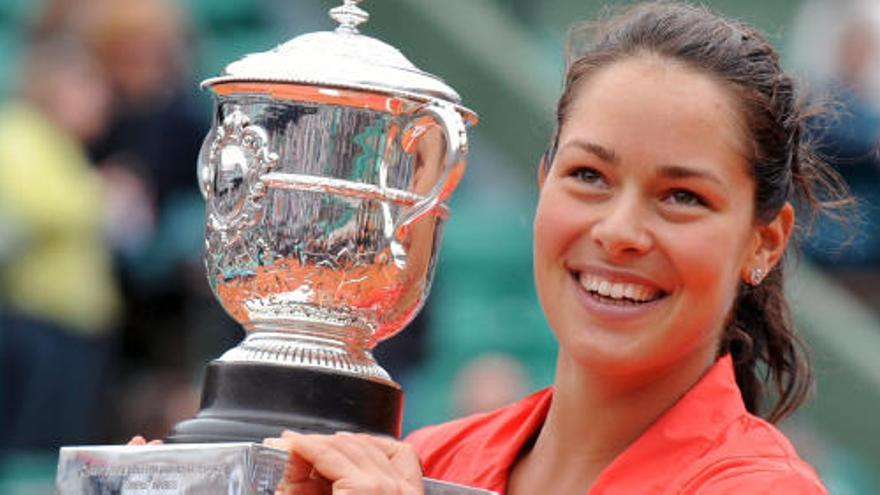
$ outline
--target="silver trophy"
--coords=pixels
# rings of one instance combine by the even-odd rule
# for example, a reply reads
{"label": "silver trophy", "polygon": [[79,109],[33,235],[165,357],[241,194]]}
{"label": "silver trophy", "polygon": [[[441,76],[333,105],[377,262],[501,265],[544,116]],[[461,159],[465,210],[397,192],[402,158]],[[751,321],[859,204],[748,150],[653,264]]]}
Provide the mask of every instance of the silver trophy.
{"label": "silver trophy", "polygon": [[335,31],[302,35],[270,51],[248,55],[226,67],[222,75],[201,83],[212,91],[216,102],[214,123],[205,140],[198,162],[199,184],[207,201],[206,263],[210,287],[223,306],[248,332],[242,343],[208,365],[201,410],[195,418],[177,425],[169,437],[170,442],[233,441],[263,439],[287,428],[318,432],[359,431],[398,436],[402,398],[400,388],[373,358],[371,351],[376,344],[402,330],[420,310],[429,290],[443,224],[448,214],[445,202],[463,174],[467,149],[466,127],[477,120],[473,112],[461,106],[458,94],[438,78],[419,70],[394,48],[357,31],[369,15],[351,0],[329,11],[339,25]]}
{"label": "silver trophy", "polygon": [[[373,346],[402,330],[420,310],[429,291],[448,200],[464,172],[467,149],[467,127],[477,122],[475,113],[461,105],[460,96],[439,78],[419,70],[392,46],[359,33],[358,26],[370,17],[354,0],[346,0],[329,14],[340,25],[333,31],[304,34],[266,52],[251,54],[227,66],[222,75],[202,82],[215,96],[214,123],[204,142],[197,165],[200,188],[207,201],[206,264],[210,287],[227,312],[247,329],[245,340],[208,365],[198,416],[175,425],[164,446],[62,448],[57,485],[61,494],[118,493],[86,487],[113,486],[178,486],[187,494],[224,484],[242,470],[261,483],[238,483],[239,493],[264,493],[278,480],[277,458],[252,444],[288,429],[310,432],[359,431],[398,437],[402,405],[402,389],[372,357]],[[427,493],[479,493],[458,487],[427,481]],[[144,472],[165,477],[144,479]]]}

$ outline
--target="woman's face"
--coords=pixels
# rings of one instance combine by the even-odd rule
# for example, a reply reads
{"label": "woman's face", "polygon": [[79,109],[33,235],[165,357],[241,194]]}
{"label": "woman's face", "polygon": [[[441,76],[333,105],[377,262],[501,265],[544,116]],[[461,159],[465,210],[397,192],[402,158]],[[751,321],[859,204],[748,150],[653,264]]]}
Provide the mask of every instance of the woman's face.
{"label": "woman's face", "polygon": [[712,362],[741,277],[761,261],[761,233],[753,221],[755,187],[745,156],[746,142],[732,96],[714,80],[674,63],[649,56],[622,60],[593,74],[578,91],[560,133],[557,153],[550,169],[540,177],[541,192],[535,220],[535,264],[537,291],[549,322],[560,342],[562,354],[585,366],[613,374],[629,374],[683,365],[685,360]]}

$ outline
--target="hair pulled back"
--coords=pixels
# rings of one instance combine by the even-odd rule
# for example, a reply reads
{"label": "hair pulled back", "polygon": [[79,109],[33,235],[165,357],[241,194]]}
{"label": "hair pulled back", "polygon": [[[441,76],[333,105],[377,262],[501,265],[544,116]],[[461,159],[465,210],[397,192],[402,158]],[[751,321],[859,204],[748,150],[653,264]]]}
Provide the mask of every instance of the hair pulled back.
{"label": "hair pulled back", "polygon": [[[762,34],[747,24],[723,18],[704,8],[676,2],[650,2],[632,7],[597,24],[589,24],[576,29],[569,43],[568,64],[563,92],[558,102],[556,131],[545,156],[546,167],[552,162],[558,142],[559,132],[583,83],[601,69],[621,60],[638,56],[653,56],[683,64],[718,81],[732,92],[745,123],[751,175],[756,183],[755,222],[770,222],[788,202],[797,208],[799,221],[806,217],[808,226],[817,213],[833,213],[835,209],[849,204],[847,191],[838,175],[818,158],[807,138],[805,129],[808,113],[798,96],[794,79],[782,69],[778,53]],[[759,415],[768,384],[777,399],[765,416],[773,423],[792,413],[807,397],[811,389],[812,375],[805,347],[797,337],[783,289],[783,265],[780,261],[759,286],[752,286],[741,282],[733,309],[722,337],[719,354],[730,352],[735,364],[736,379],[747,409]]]}

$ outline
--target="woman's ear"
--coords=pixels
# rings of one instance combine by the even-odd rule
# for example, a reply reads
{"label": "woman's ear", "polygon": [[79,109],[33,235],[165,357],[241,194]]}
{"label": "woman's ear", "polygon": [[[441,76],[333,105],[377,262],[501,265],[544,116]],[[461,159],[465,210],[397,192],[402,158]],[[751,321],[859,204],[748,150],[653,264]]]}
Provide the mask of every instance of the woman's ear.
{"label": "woman's ear", "polygon": [[537,172],[537,181],[539,192],[542,188],[547,176],[547,169],[549,164],[545,162],[547,158],[545,153],[540,160]]}
{"label": "woman's ear", "polygon": [[774,219],[767,223],[756,227],[754,242],[742,271],[743,280],[752,285],[758,285],[764,277],[772,270],[782,257],[787,246],[794,228],[795,216],[794,209],[790,203],[786,203]]}

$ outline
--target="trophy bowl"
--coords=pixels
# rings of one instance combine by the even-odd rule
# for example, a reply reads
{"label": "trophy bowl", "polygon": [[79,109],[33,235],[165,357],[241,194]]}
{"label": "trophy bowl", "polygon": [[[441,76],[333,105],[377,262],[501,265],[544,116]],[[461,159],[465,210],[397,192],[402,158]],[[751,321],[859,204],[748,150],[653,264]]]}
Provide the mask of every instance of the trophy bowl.
{"label": "trophy bowl", "polygon": [[226,311],[247,330],[245,340],[208,365],[199,415],[174,427],[169,442],[257,441],[287,429],[322,432],[344,430],[399,435],[403,392],[372,356],[373,346],[402,330],[418,313],[429,291],[443,224],[449,213],[445,203],[465,171],[468,126],[476,123],[476,114],[460,105],[459,95],[439,79],[416,68],[400,52],[385,43],[360,34],[356,27],[369,16],[352,0],[330,11],[340,25],[335,31],[304,34],[267,52],[248,55],[227,67],[221,76],[202,82],[215,96],[214,122],[205,139],[197,164],[200,188],[206,199],[206,268],[211,289]]}

